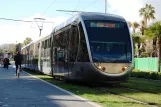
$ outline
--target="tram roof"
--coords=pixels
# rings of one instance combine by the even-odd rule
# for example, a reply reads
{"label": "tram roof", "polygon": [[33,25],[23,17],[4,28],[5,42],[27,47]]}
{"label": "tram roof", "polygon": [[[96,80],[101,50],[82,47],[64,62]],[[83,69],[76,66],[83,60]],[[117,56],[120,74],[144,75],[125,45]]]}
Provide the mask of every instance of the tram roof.
{"label": "tram roof", "polygon": [[73,22],[76,18],[80,17],[84,20],[110,20],[121,21],[125,21],[125,19],[121,16],[113,14],[105,13],[91,12],[82,12],[80,13],[75,15],[70,18],[64,22],[59,25],[55,27],[55,30],[58,30]]}
{"label": "tram roof", "polygon": [[82,12],[84,13],[80,13],[80,17],[81,16],[83,20],[110,20],[121,21],[125,21],[125,19],[121,16],[113,14],[105,13],[91,12]]}

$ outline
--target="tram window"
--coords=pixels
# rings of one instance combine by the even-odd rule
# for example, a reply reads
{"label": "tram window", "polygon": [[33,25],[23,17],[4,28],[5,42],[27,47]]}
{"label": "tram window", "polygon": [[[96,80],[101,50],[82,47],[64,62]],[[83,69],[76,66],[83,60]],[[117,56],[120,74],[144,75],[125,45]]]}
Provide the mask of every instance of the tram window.
{"label": "tram window", "polygon": [[38,46],[39,49],[40,43],[38,43],[37,47]]}
{"label": "tram window", "polygon": [[45,40],[44,42],[45,46],[44,44],[44,49],[48,48],[47,47],[47,40]]}
{"label": "tram window", "polygon": [[55,48],[54,51],[54,58],[56,62],[57,60],[57,48]]}
{"label": "tram window", "polygon": [[65,33],[64,31],[64,39],[65,49],[67,49],[69,44],[69,31],[68,29]]}
{"label": "tram window", "polygon": [[71,32],[70,39],[71,37],[70,42],[70,54],[69,58],[70,56],[69,60],[73,62],[74,61],[76,60],[77,52],[78,50],[79,38],[78,28],[77,27],[73,27],[72,25],[71,30]]}
{"label": "tram window", "polygon": [[51,46],[52,42],[52,38],[50,38],[50,41],[49,46]]}
{"label": "tram window", "polygon": [[42,41],[42,45],[41,48],[44,48],[44,41]]}
{"label": "tram window", "polygon": [[35,64],[37,64],[39,52],[38,47],[39,43],[37,43],[35,47],[35,56],[34,56],[36,61]]}
{"label": "tram window", "polygon": [[89,62],[89,57],[88,53],[87,48],[85,37],[82,25],[81,24],[80,22],[79,25],[79,29],[80,33],[79,31],[80,35],[80,48],[79,48],[77,61],[80,62]]}
{"label": "tram window", "polygon": [[57,53],[56,51],[57,56],[56,60],[57,58],[57,61],[61,61],[59,62],[64,61],[64,46],[65,48],[64,39],[64,35],[65,34],[61,33],[57,35],[56,38],[57,40],[56,41]]}
{"label": "tram window", "polygon": [[49,38],[48,41],[48,48],[50,48],[51,40],[51,38]]}

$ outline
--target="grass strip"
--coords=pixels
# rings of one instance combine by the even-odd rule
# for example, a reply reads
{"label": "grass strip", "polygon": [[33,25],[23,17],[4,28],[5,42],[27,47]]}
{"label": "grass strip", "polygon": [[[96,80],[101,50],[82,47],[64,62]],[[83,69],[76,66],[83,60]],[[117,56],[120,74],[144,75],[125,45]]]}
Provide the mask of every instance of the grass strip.
{"label": "grass strip", "polygon": [[103,106],[104,107],[146,107],[147,105],[142,104],[135,102],[125,99],[122,98],[116,95],[111,94],[106,92],[107,93],[100,91],[96,90],[92,88],[89,88],[87,87],[74,84],[75,85],[71,84],[68,84],[62,81],[58,81],[54,79],[50,76],[39,74],[36,73],[28,70],[24,70],[31,74],[41,79],[58,86],[73,93],[82,97],[90,100]]}
{"label": "grass strip", "polygon": [[129,82],[122,83],[119,85],[126,87],[139,90],[142,91],[153,93],[160,94],[161,96],[161,81],[157,81],[145,79],[135,78],[131,78],[127,81]]}
{"label": "grass strip", "polygon": [[126,87],[138,90],[151,93],[160,94],[161,96],[161,87],[157,87],[149,85],[140,84],[136,83],[126,82],[128,83],[122,83],[119,85]]}
{"label": "grass strip", "polygon": [[161,87],[161,81],[157,80],[144,79],[140,78],[130,78],[129,82],[134,82],[140,84],[151,85],[152,86]]}
{"label": "grass strip", "polygon": [[118,87],[120,88],[108,88],[107,90],[114,93],[124,96],[129,97],[127,98],[132,98],[137,100],[145,102],[152,105],[156,105],[161,106],[161,95],[157,94],[149,93],[140,91],[125,89],[127,88],[122,88]]}

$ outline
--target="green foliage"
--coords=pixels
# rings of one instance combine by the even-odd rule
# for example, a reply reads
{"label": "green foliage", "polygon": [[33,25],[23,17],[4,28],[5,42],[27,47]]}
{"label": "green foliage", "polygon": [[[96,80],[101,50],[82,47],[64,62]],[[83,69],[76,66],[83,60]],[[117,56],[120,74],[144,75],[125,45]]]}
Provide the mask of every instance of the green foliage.
{"label": "green foliage", "polygon": [[132,35],[133,42],[136,43],[140,43],[140,37],[134,33]]}
{"label": "green foliage", "polygon": [[15,44],[11,43],[13,44],[6,44],[5,47],[1,48],[0,49],[0,53],[6,53],[7,50],[7,54],[8,53],[14,54],[15,52],[15,48],[16,50]]}
{"label": "green foliage", "polygon": [[140,78],[152,79],[157,80],[161,80],[161,72],[147,71],[136,70],[138,69],[132,71],[132,75],[130,76]]}
{"label": "green foliage", "polygon": [[155,15],[154,17],[155,12],[155,8],[151,6],[153,5],[149,4],[151,5],[146,4],[145,7],[141,8],[139,11],[141,18],[142,16],[145,22],[145,26],[147,26],[147,21],[153,19],[155,19]]}
{"label": "green foliage", "polygon": [[161,38],[161,21],[157,21],[159,22],[156,22],[149,27],[149,28],[145,30],[145,35],[146,35],[150,38],[155,38],[160,36]]}
{"label": "green foliage", "polygon": [[0,53],[3,53],[3,49],[0,48]]}
{"label": "green foliage", "polygon": [[32,42],[32,39],[28,37],[27,36],[23,43],[22,44],[21,42],[22,46],[24,46]]}
{"label": "green foliage", "polygon": [[128,23],[129,27],[133,29],[133,33],[135,33],[136,29],[140,27],[138,26],[140,26],[138,22],[131,22],[129,21]]}
{"label": "green foliage", "polygon": [[148,57],[148,53],[146,52],[142,52],[141,55],[141,57]]}

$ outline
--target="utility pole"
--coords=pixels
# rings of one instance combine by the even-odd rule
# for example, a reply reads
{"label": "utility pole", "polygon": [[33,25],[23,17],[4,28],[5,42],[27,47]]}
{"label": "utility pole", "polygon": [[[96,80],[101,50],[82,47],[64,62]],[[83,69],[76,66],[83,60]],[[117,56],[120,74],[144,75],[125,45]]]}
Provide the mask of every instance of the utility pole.
{"label": "utility pole", "polygon": [[107,0],[105,0],[105,14],[106,12],[107,4]]}

